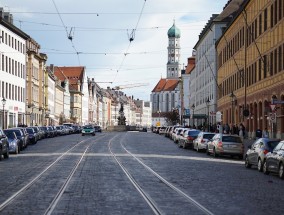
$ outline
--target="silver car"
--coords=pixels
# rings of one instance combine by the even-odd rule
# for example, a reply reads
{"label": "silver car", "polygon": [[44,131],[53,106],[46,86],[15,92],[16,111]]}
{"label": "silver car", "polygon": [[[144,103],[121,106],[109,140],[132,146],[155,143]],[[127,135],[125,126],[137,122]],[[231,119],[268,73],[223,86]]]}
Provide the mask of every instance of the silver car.
{"label": "silver car", "polygon": [[214,136],[211,141],[208,142],[207,153],[208,155],[213,154],[214,157],[218,157],[220,155],[230,155],[231,157],[236,156],[237,156],[241,159],[243,159],[244,149],[244,145],[242,141],[241,137],[237,136],[238,135],[222,134],[219,133],[215,135]]}
{"label": "silver car", "polygon": [[197,137],[193,142],[193,146],[194,150],[196,150],[198,152],[202,150],[206,151],[207,149],[207,145],[209,140],[210,140],[214,137],[215,133],[207,132],[200,132]]}

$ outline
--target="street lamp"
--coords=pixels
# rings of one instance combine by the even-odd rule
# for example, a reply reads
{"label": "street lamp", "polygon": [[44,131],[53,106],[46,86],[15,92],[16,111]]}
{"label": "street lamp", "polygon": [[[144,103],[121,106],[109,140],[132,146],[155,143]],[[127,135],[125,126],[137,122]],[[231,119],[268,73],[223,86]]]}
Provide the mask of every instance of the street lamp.
{"label": "street lamp", "polygon": [[2,103],[3,107],[3,111],[2,115],[3,119],[2,118],[3,122],[2,121],[3,124],[3,130],[5,126],[4,123],[5,125],[5,112],[4,114],[5,110],[6,100],[3,96]]}
{"label": "street lamp", "polygon": [[157,112],[159,115],[159,121],[158,126],[161,126],[160,119],[160,115],[161,111],[159,109]]}
{"label": "street lamp", "polygon": [[231,123],[234,124],[234,109],[233,111],[234,107],[234,104],[236,96],[234,95],[233,91],[232,91],[229,97],[231,98],[231,109],[232,107],[231,115]]}
{"label": "street lamp", "polygon": [[193,112],[192,117],[192,123],[193,121],[192,125],[194,128],[194,115],[195,105],[194,103],[191,107]]}
{"label": "street lamp", "polygon": [[209,133],[209,125],[210,121],[209,116],[209,105],[210,103],[209,96],[206,101],[207,111],[207,116],[208,120],[207,125],[207,130]]}

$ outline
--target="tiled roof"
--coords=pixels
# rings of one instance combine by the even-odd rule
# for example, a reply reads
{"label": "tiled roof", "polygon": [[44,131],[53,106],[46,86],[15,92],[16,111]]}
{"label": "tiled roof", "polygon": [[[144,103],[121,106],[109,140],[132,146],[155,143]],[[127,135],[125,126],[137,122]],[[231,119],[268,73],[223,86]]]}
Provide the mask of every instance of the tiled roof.
{"label": "tiled roof", "polygon": [[153,92],[170,91],[172,91],[178,86],[179,80],[175,79],[160,79],[160,80],[153,90],[151,91]]}
{"label": "tiled roof", "polygon": [[74,67],[61,67],[55,66],[54,69],[54,74],[62,81],[66,80],[65,79],[65,76],[69,81],[69,90],[75,90],[75,92],[78,88],[78,81],[82,84],[84,80],[84,74],[85,68],[80,66]]}
{"label": "tiled roof", "polygon": [[191,72],[195,67],[195,57],[189,57],[188,59],[188,63],[186,69],[185,74],[190,74]]}

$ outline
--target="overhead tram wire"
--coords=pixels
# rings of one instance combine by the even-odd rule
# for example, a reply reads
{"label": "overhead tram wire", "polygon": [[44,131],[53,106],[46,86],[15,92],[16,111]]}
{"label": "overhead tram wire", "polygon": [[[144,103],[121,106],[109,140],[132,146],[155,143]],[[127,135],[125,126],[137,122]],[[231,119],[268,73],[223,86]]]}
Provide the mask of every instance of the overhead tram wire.
{"label": "overhead tram wire", "polygon": [[134,39],[135,34],[135,30],[136,31],[142,15],[146,2],[146,0],[144,0],[144,1],[139,17],[136,25],[132,32],[132,36],[134,37],[129,38],[129,44],[125,53],[124,54],[122,61],[120,65],[112,82],[114,83],[117,77],[118,73],[122,67],[126,58],[126,57],[129,53],[128,52],[131,45],[131,43],[135,38]]}
{"label": "overhead tram wire", "polygon": [[80,60],[79,54],[80,54],[75,47],[75,46],[72,39],[73,39],[70,35],[72,30],[72,27],[70,32],[70,33],[69,33],[65,24],[64,23],[62,18],[56,5],[54,0],[52,0],[53,3],[59,17],[66,32],[67,36],[67,37],[70,41],[72,45],[72,47],[75,51],[78,59],[79,65],[81,65]]}

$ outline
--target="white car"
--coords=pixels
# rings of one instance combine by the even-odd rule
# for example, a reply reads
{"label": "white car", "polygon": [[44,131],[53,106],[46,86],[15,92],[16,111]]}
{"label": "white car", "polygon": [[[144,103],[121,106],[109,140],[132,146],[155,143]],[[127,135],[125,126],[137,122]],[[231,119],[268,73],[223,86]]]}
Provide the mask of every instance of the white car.
{"label": "white car", "polygon": [[201,149],[202,150],[206,151],[207,149],[207,147],[208,141],[212,139],[215,134],[216,133],[206,132],[200,132],[197,137],[193,142],[193,146],[194,150],[196,150],[198,153]]}

